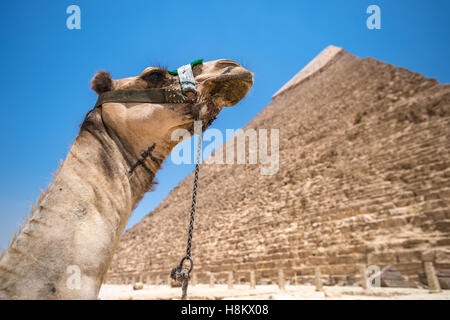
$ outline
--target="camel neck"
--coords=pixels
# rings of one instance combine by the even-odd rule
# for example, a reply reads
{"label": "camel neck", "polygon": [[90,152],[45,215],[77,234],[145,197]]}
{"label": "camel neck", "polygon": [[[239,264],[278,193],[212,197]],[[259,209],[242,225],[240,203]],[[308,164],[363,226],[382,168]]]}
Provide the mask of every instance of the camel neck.
{"label": "camel neck", "polygon": [[[30,218],[5,255],[0,261],[0,299],[96,299],[116,247],[132,211],[145,192],[151,188],[154,173],[139,165],[130,173],[133,166],[139,158],[129,150],[120,139],[103,124],[100,108],[96,108],[89,113],[81,126],[80,131],[65,160],[58,171],[53,182],[41,196],[35,209],[31,214]],[[148,163],[151,159],[145,159],[146,167],[159,167],[159,164]]]}
{"label": "camel neck", "polygon": [[100,108],[95,108],[87,114],[80,128],[79,138],[84,135],[88,135],[89,143],[86,144],[90,147],[96,144],[99,146],[98,151],[101,155],[102,162],[99,163],[107,177],[124,181],[128,180],[133,204],[133,208],[146,192],[151,189],[156,172],[160,167],[163,160],[159,157],[153,155],[157,143],[149,141],[149,148],[138,153],[128,144],[126,140],[121,139],[114,131],[106,126],[102,119]]}

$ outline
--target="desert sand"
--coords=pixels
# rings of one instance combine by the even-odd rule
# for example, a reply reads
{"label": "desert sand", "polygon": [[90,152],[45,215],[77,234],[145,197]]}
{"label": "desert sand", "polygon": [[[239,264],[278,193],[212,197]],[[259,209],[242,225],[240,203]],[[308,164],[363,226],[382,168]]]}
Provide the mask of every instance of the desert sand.
{"label": "desert sand", "polygon": [[[203,284],[188,287],[188,298],[194,300],[220,300],[224,299],[241,300],[321,300],[387,300],[450,300],[450,290],[444,290],[439,293],[430,293],[425,289],[399,288],[373,288],[369,290],[364,290],[359,287],[340,287],[336,286],[330,287],[325,286],[322,291],[316,292],[314,286],[300,285],[287,285],[285,290],[280,290],[277,285],[262,285],[258,286],[254,289],[250,289],[249,285],[234,285],[233,289],[228,289],[227,285],[217,285],[213,288]],[[133,285],[120,285],[104,284],[101,289],[99,298],[103,300],[167,300],[180,299],[181,293],[181,288],[172,288],[166,285],[154,286],[156,285],[144,285],[143,290],[133,290]]]}

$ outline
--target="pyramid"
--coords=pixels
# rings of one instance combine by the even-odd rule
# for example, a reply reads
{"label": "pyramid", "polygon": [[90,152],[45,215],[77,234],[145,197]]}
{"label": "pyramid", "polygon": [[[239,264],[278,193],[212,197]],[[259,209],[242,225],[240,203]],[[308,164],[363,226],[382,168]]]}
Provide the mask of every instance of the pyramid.
{"label": "pyramid", "polygon": [[[214,274],[215,281],[226,281],[229,271],[234,271],[235,278],[249,281],[250,271],[255,271],[257,281],[276,282],[279,270],[283,269],[285,277],[301,283],[313,283],[315,266],[319,266],[323,276],[332,277],[336,283],[343,283],[357,275],[361,264],[385,267],[391,264],[413,286],[423,268],[423,254],[431,252],[436,269],[449,269],[450,263],[450,87],[416,73],[370,58],[361,59],[340,48],[331,46],[327,48],[274,95],[272,100],[244,129],[279,129],[279,171],[273,175],[260,175],[261,164],[202,164],[192,252],[195,263],[194,272],[198,282],[209,283],[209,274]],[[192,174],[185,179],[151,212],[122,236],[106,278],[106,283],[127,283],[139,280],[150,283],[166,281],[171,269],[176,266],[185,251],[193,178]],[[229,141],[222,148],[226,150]]]}

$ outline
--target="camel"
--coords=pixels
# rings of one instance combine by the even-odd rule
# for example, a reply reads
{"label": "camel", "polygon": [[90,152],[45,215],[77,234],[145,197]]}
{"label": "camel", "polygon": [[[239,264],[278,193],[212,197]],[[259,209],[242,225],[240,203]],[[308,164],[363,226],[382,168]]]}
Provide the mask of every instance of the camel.
{"label": "camel", "polygon": [[[122,233],[133,210],[145,193],[152,189],[154,178],[162,163],[179,141],[172,141],[171,136],[175,129],[185,129],[193,135],[194,120],[201,120],[204,129],[209,126],[223,107],[234,105],[245,96],[253,84],[253,74],[233,60],[222,59],[197,64],[191,68],[196,85],[196,92],[186,92],[178,103],[120,102],[105,101],[88,112],[80,127],[79,133],[47,190],[42,193],[27,222],[0,261],[0,299],[96,299]],[[138,76],[113,80],[107,71],[98,72],[91,81],[93,90],[100,96],[118,92],[148,90],[152,88],[184,92],[179,89],[181,76],[159,67],[148,67]],[[67,284],[74,266],[80,270],[80,286],[75,289]]]}

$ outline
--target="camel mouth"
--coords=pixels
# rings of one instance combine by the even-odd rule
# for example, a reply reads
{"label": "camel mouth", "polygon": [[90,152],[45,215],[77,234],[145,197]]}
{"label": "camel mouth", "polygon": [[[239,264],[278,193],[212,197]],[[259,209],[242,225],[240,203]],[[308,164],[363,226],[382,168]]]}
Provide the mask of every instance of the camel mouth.
{"label": "camel mouth", "polygon": [[213,100],[215,104],[221,107],[230,107],[236,104],[246,96],[250,89],[253,85],[253,77],[252,72],[246,72],[234,75],[222,75],[218,77],[211,79],[206,80],[205,83],[207,94]]}
{"label": "camel mouth", "polygon": [[[224,107],[230,107],[241,101],[249,91],[253,85],[253,73],[246,69],[240,66],[236,62],[236,66],[230,66],[221,74],[217,76],[204,77],[196,78],[198,86],[196,103],[190,106],[189,113],[192,119],[203,121],[202,129],[204,130],[210,126],[214,121],[216,117]],[[193,132],[193,122],[188,121],[179,126]]]}

